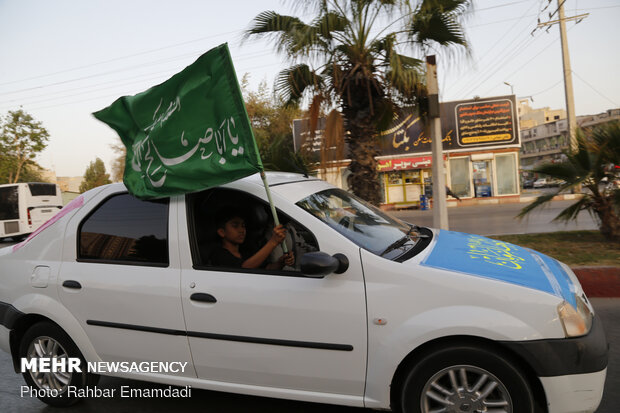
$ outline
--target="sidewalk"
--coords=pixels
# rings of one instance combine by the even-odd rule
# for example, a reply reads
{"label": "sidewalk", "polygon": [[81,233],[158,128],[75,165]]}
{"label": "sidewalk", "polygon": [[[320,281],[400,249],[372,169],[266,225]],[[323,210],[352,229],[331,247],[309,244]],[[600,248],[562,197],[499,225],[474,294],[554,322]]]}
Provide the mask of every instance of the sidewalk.
{"label": "sidewalk", "polygon": [[574,267],[573,270],[577,276],[585,292],[588,297],[620,297],[620,267]]}

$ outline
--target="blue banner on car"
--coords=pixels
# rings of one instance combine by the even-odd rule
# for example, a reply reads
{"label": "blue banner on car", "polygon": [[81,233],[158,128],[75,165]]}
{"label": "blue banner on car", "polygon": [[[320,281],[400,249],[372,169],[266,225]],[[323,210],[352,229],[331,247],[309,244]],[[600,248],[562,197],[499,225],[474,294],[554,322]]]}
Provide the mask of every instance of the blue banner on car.
{"label": "blue banner on car", "polygon": [[550,293],[559,297],[576,306],[575,287],[572,281],[558,261],[538,252],[509,243],[477,235],[441,230],[437,237],[437,242],[431,253],[421,264],[435,268],[460,272],[475,276],[498,280]]}

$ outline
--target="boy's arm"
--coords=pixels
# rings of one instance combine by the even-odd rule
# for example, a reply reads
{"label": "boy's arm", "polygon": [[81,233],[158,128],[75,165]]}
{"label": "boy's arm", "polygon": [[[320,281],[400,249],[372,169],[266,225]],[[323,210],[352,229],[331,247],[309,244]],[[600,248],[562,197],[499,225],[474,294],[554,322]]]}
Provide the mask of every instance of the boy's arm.
{"label": "boy's arm", "polygon": [[252,256],[243,262],[242,268],[257,268],[268,258],[271,253],[284,239],[286,235],[286,230],[283,225],[279,225],[274,228],[272,236],[268,242],[258,251]]}

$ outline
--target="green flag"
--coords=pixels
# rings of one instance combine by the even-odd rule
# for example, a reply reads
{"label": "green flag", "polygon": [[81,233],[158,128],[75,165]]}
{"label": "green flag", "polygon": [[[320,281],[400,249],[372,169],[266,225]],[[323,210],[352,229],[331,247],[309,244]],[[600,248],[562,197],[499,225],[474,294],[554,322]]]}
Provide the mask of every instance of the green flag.
{"label": "green flag", "polygon": [[263,170],[262,164],[241,94],[227,44],[223,44],[207,52],[182,71],[163,83],[136,95],[121,97],[108,107],[92,114],[98,119],[106,123],[118,133],[127,150],[124,179],[124,183],[133,195],[144,200],[191,192],[226,183]]}

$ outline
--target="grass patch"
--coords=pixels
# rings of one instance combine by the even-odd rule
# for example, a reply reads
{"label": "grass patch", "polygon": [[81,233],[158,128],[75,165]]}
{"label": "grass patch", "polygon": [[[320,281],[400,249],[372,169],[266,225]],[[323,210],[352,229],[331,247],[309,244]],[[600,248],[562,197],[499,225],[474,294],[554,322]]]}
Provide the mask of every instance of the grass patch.
{"label": "grass patch", "polygon": [[620,243],[606,241],[598,231],[566,231],[562,232],[527,234],[492,236],[492,238],[508,242],[535,250],[552,257],[571,266],[620,266]]}

